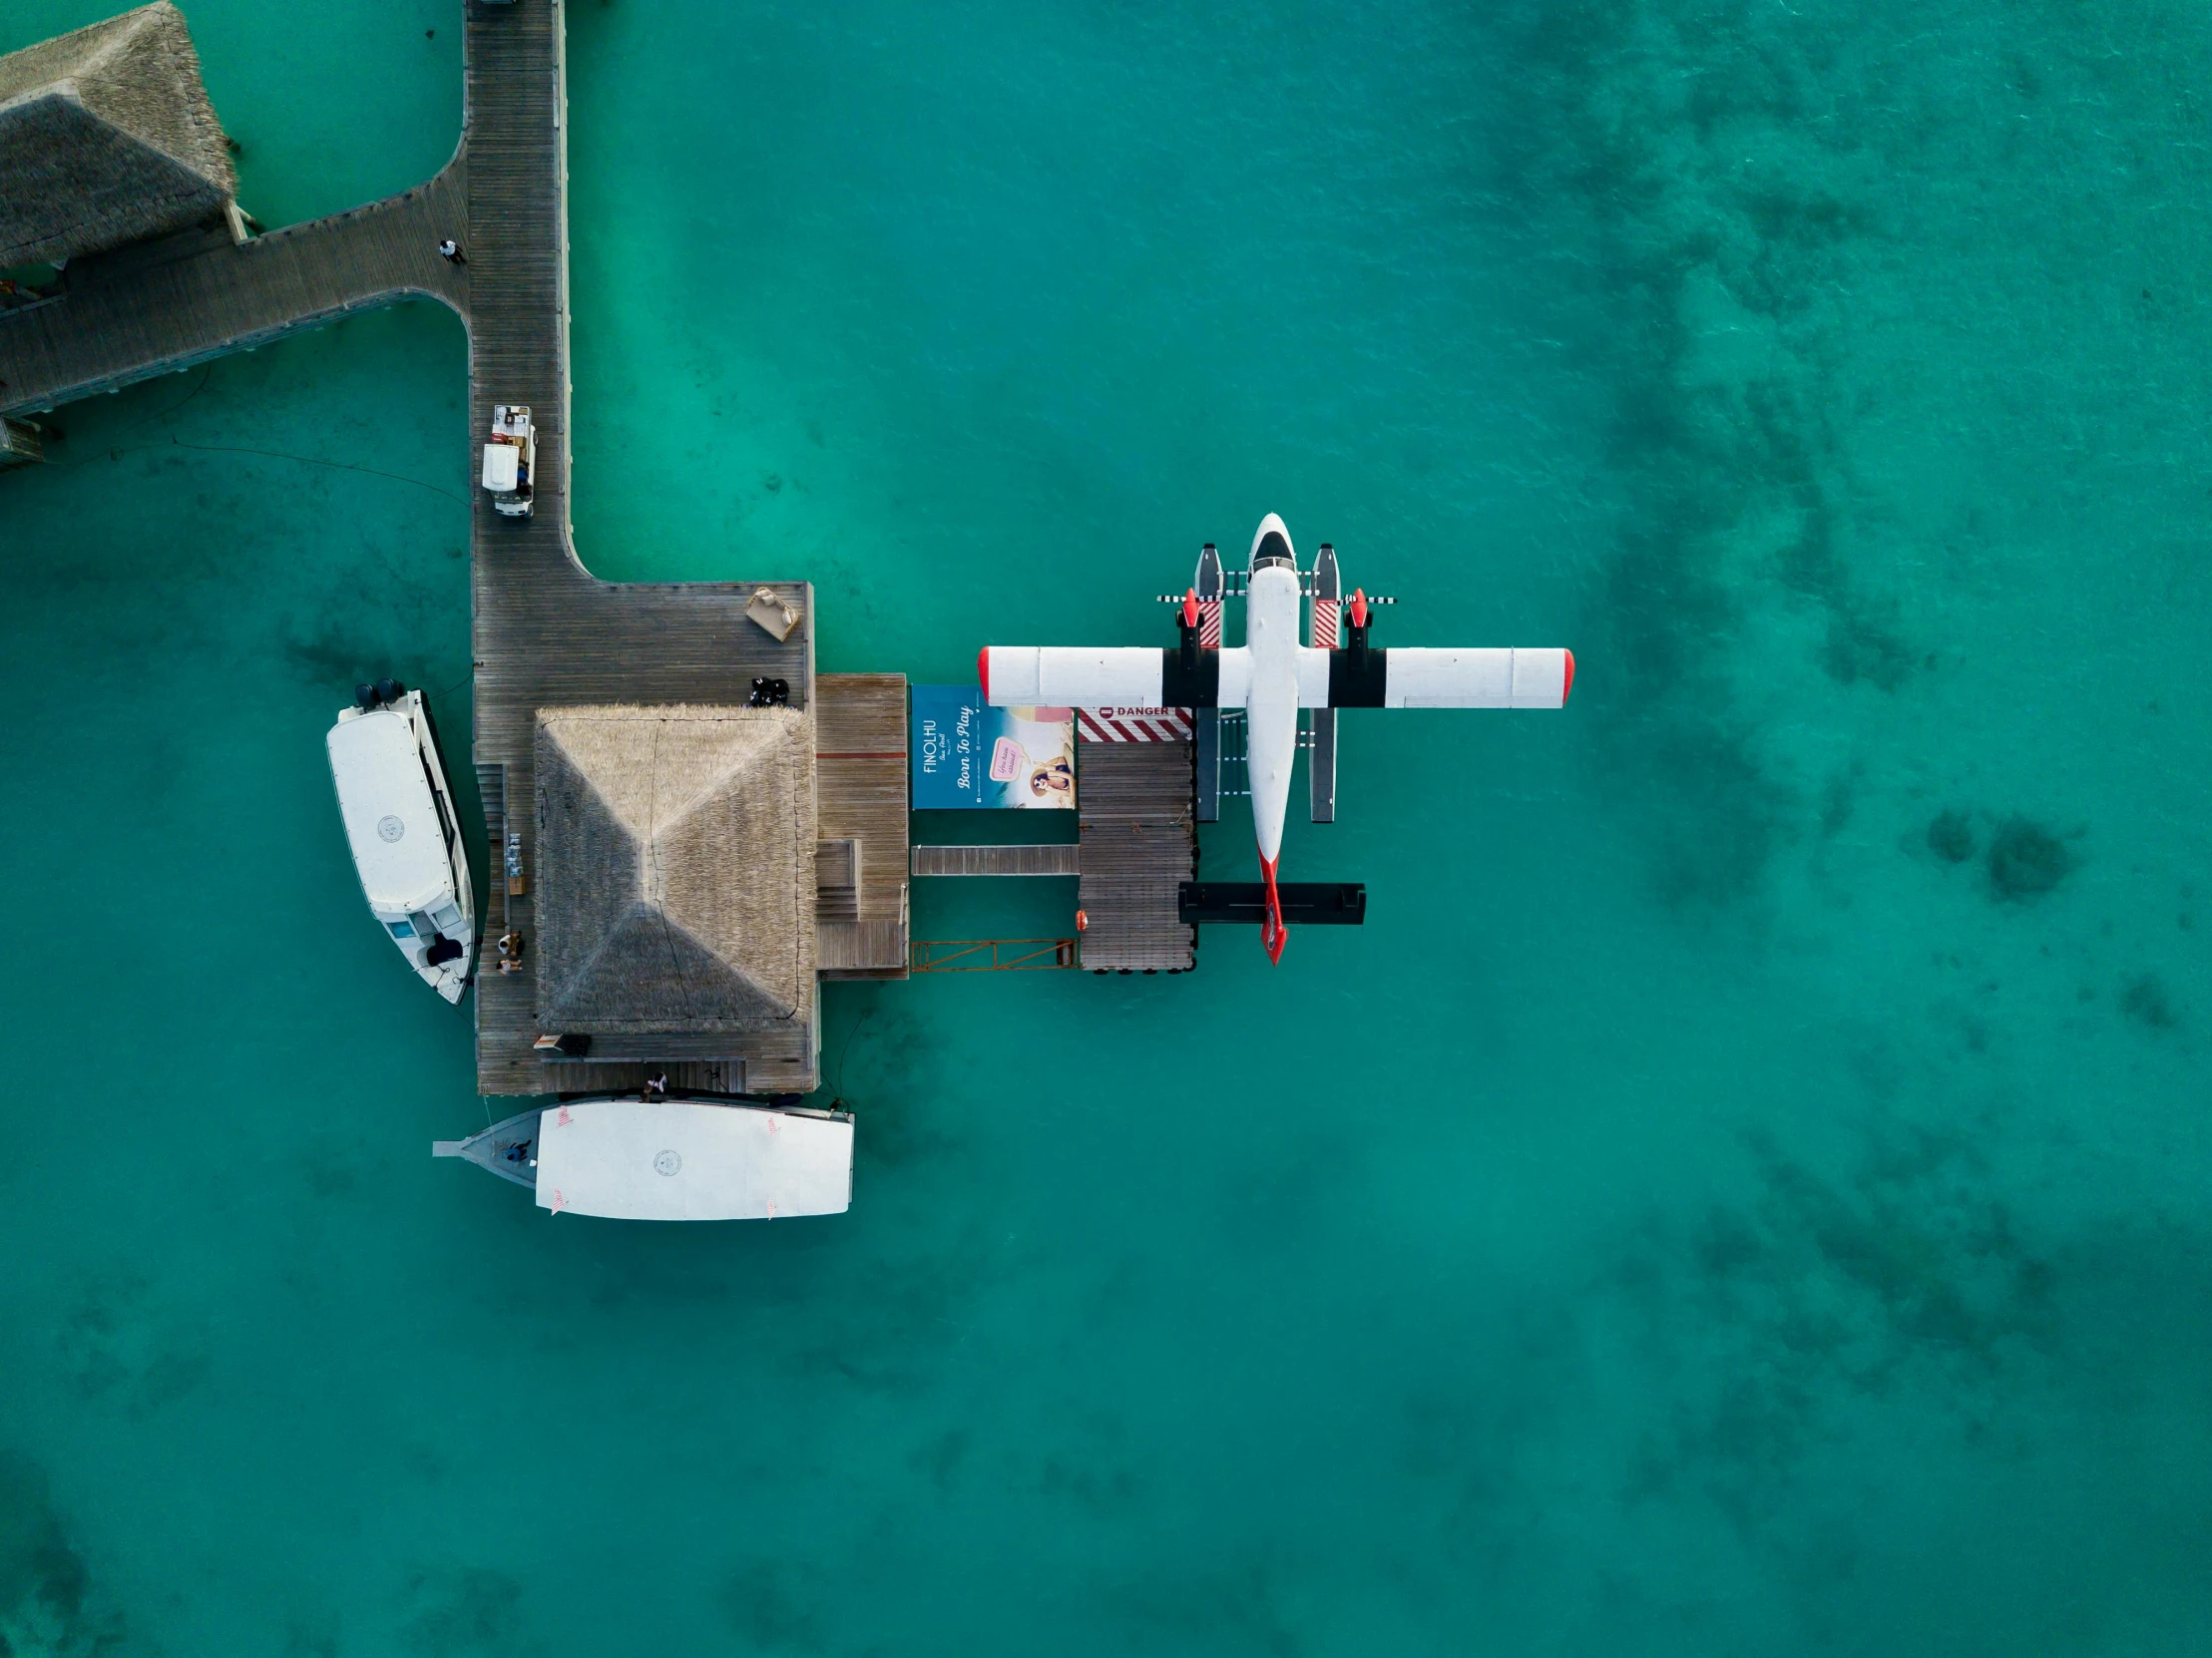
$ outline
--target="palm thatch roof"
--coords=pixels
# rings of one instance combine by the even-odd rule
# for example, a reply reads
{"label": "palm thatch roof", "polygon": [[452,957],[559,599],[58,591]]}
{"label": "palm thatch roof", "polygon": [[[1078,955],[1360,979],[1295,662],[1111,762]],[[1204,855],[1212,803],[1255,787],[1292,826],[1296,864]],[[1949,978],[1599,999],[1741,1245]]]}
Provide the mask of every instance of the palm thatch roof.
{"label": "palm thatch roof", "polygon": [[816,969],[815,902],[816,791],[811,713],[785,707],[604,706],[540,710],[536,726],[537,1021],[548,1033],[749,1033],[811,1020]]}
{"label": "palm thatch roof", "polygon": [[0,57],[0,266],[63,259],[182,228],[221,215],[237,189],[225,139],[201,79],[200,65],[181,11],[164,0]]}

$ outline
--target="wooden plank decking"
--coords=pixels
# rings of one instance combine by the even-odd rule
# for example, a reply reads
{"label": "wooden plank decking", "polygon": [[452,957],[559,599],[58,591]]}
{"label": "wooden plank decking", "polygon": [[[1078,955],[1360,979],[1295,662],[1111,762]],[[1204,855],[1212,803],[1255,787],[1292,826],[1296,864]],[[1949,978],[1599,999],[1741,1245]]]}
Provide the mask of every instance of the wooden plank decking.
{"label": "wooden plank decking", "polygon": [[816,681],[815,722],[819,835],[826,841],[846,837],[859,843],[860,862],[856,916],[817,920],[818,967],[824,979],[904,979],[908,973],[908,873],[907,684],[904,674],[822,674]]}
{"label": "wooden plank decking", "polygon": [[1075,843],[1033,845],[944,845],[914,846],[912,853],[912,873],[916,876],[984,876],[1071,877],[1081,874],[1081,847]]}
{"label": "wooden plank decking", "polygon": [[[564,45],[561,13],[553,0],[519,0],[511,5],[470,5],[467,22],[471,428],[485,430],[493,403],[528,403],[539,431],[533,518],[504,520],[481,491],[474,492],[475,761],[502,767],[510,828],[522,828],[526,870],[533,854],[532,730],[540,707],[609,702],[742,704],[756,675],[787,680],[792,704],[821,714],[813,670],[814,591],[804,583],[611,584],[592,577],[577,559],[569,527],[570,415]],[[479,1088],[489,1094],[628,1087],[642,1081],[647,1066],[596,1054],[591,1061],[549,1063],[536,1054],[530,954],[521,973],[480,975],[477,997]],[[662,1049],[672,1085],[730,1091],[806,1091],[818,1082],[817,1017],[774,1036],[746,1038],[742,1059],[691,1060]],[[799,623],[780,644],[743,614],[751,595],[764,584],[799,612]],[[528,938],[535,926],[528,896],[512,901],[514,922]],[[823,818],[818,834],[825,839],[860,833]]]}
{"label": "wooden plank decking", "polygon": [[[755,676],[783,678],[816,727],[819,835],[859,876],[818,923],[823,978],[905,978],[909,959],[906,687],[902,674],[814,676],[814,593],[806,583],[609,584],[588,574],[573,549],[569,495],[571,438],[564,27],[558,0],[467,6],[465,132],[454,159],[433,181],[383,202],[233,245],[224,234],[200,230],[75,262],[60,297],[0,314],[0,412],[36,411],[264,342],[367,306],[424,296],[450,305],[469,326],[472,453],[495,402],[530,405],[538,432],[533,518],[505,520],[472,491],[472,586],[476,763],[491,832],[489,913],[525,939],[521,972],[500,974],[490,938],[476,996],[478,1088],[488,1094],[629,1088],[664,1062],[671,1086],[714,1091],[804,1091],[818,1082],[818,1012],[771,1038],[748,1038],[743,1054],[705,1053],[672,1037],[599,1043],[587,1060],[548,1059],[534,1050],[534,719],[539,708],[611,702],[741,704]],[[1189,745],[1098,745],[1083,756],[1081,847],[1031,849],[1057,875],[1082,870],[1081,902],[1091,918],[1082,963],[1101,971],[1181,971],[1191,966],[1192,931],[1175,919],[1175,887],[1195,872]],[[747,601],[764,585],[800,614],[799,625],[780,643],[744,616]],[[504,831],[520,832],[525,892],[508,897],[501,871]],[[450,235],[468,254],[466,266],[442,260],[436,244]]]}
{"label": "wooden plank decking", "polygon": [[1099,972],[1182,972],[1194,967],[1194,930],[1178,918],[1178,885],[1196,876],[1195,777],[1192,744],[1184,743],[1086,743],[1080,748],[1078,784],[1081,871],[1078,902],[1088,924],[1081,938],[1081,966]]}
{"label": "wooden plank decking", "polygon": [[466,143],[450,165],[426,184],[381,202],[235,243],[224,229],[199,229],[71,262],[58,296],[0,314],[0,414],[40,411],[322,325],[351,312],[414,298],[433,298],[468,316],[472,266],[450,265],[436,250],[442,238],[469,242]]}
{"label": "wooden plank decking", "polygon": [[[469,324],[472,452],[496,402],[530,405],[537,431],[533,518],[505,520],[472,491],[472,583],[476,765],[491,826],[492,913],[525,939],[521,972],[482,972],[477,985],[478,1085],[487,1094],[621,1088],[643,1080],[648,1059],[668,1059],[671,1084],[712,1090],[805,1090],[817,1081],[816,1018],[731,1055],[700,1057],[669,1042],[618,1058],[610,1042],[587,1061],[549,1061],[537,1053],[533,1004],[534,717],[538,708],[609,702],[742,704],[756,675],[787,680],[793,705],[830,720],[822,838],[861,841],[860,917],[830,925],[839,975],[904,977],[906,966],[905,694],[902,675],[849,676],[827,710],[815,708],[813,592],[805,583],[612,584],[594,579],[576,558],[569,521],[570,421],[565,46],[559,0],[467,6],[464,134],[452,164],[423,186],[376,204],[233,245],[225,234],[201,229],[72,263],[61,296],[0,314],[0,412],[43,409],[273,339],[365,306],[422,295],[450,304]],[[744,616],[746,603],[761,585],[799,612],[799,625],[780,643]],[[507,897],[499,875],[503,830],[520,831],[526,891]],[[454,266],[437,252],[443,238],[459,241],[468,263]]]}

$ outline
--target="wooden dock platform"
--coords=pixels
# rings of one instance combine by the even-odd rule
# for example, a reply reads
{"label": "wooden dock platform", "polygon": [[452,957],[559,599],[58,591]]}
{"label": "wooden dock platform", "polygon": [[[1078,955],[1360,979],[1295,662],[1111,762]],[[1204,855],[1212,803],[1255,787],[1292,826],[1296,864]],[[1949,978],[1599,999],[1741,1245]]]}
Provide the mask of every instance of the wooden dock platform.
{"label": "wooden dock platform", "polygon": [[1096,972],[1185,972],[1194,966],[1195,933],[1178,915],[1179,884],[1195,878],[1197,857],[1194,746],[1187,741],[1166,743],[1083,743],[1078,774],[1080,880],[1078,902],[1088,926],[1081,936],[1081,966]]}
{"label": "wooden dock platform", "polygon": [[908,879],[907,686],[904,674],[822,674],[816,681],[816,758],[820,835],[825,839],[855,842],[858,864],[851,916],[817,910],[818,971],[825,980],[905,979],[908,974]]}

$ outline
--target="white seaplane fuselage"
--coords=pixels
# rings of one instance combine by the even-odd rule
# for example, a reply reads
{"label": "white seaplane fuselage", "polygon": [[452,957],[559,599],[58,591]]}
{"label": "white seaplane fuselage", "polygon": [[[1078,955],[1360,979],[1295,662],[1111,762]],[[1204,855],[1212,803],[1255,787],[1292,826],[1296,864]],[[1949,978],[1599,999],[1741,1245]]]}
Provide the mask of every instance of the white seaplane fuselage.
{"label": "white seaplane fuselage", "polygon": [[[1271,870],[1279,857],[1298,741],[1299,709],[1328,706],[1329,652],[1299,643],[1302,592],[1296,569],[1276,564],[1251,572],[1246,601],[1246,646],[1232,654],[1243,658],[1247,680],[1242,701],[1246,714],[1248,761],[1254,829],[1263,869]],[[1235,706],[1227,701],[1231,650],[1222,651],[1223,705]],[[1263,530],[1281,523],[1271,514]]]}

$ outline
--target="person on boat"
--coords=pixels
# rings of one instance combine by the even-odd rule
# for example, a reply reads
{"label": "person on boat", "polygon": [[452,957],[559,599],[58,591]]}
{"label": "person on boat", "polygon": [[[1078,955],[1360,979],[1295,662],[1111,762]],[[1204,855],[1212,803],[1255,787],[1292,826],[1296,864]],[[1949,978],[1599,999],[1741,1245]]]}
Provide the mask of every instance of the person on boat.
{"label": "person on boat", "polygon": [[531,1141],[526,1139],[515,1143],[508,1147],[504,1154],[506,1160],[513,1163],[521,1163],[527,1160]]}
{"label": "person on boat", "polygon": [[664,1099],[666,1095],[667,1078],[664,1070],[655,1075],[649,1076],[645,1081],[642,1095],[642,1099],[649,1102],[658,1099]]}

